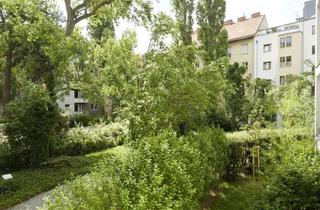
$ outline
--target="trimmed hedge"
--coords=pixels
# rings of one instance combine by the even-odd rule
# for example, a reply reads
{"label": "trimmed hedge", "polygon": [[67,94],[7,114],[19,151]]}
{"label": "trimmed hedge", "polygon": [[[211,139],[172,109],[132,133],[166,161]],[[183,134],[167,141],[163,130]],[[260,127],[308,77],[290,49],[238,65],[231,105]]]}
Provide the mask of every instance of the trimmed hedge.
{"label": "trimmed hedge", "polygon": [[47,202],[46,208],[55,210],[64,209],[133,209],[141,210],[146,209],[200,209],[199,200],[208,193],[209,186],[217,182],[224,169],[228,154],[228,143],[222,130],[214,129],[203,133],[193,134],[186,137],[177,138],[175,134],[167,132],[155,137],[146,138],[137,143],[131,153],[121,160],[114,158],[107,159],[100,163],[92,174],[79,178],[56,190],[54,198]]}
{"label": "trimmed hedge", "polygon": [[127,141],[128,135],[128,127],[125,123],[115,122],[116,123],[102,124],[97,124],[87,127],[76,127],[71,129],[66,133],[65,137],[58,142],[55,153],[57,155],[82,155],[102,150],[120,145]]}

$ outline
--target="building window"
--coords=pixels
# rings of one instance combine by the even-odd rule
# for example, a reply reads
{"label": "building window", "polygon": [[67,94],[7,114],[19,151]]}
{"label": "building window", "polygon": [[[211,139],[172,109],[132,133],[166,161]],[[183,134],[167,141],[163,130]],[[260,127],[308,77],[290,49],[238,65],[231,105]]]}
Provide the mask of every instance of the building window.
{"label": "building window", "polygon": [[271,52],[271,46],[273,45],[269,44],[265,44],[267,45],[264,45],[264,52]]}
{"label": "building window", "polygon": [[291,47],[292,45],[292,38],[293,37],[289,36],[287,37],[286,38],[286,47]]}
{"label": "building window", "polygon": [[280,47],[283,48],[285,47],[285,37],[281,38],[280,39]]}
{"label": "building window", "polygon": [[84,104],[77,104],[77,102],[74,106],[75,110],[73,111],[78,112],[84,112]]}
{"label": "building window", "polygon": [[292,57],[291,56],[287,56],[286,59],[286,67],[291,67],[292,65]]}
{"label": "building window", "polygon": [[286,60],[285,62],[285,57],[280,57],[280,68],[284,68],[285,66]]}
{"label": "building window", "polygon": [[231,58],[231,48],[229,46],[228,51],[228,57]]}
{"label": "building window", "polygon": [[315,45],[313,45],[312,48],[312,55],[315,55]]}
{"label": "building window", "polygon": [[315,35],[316,29],[315,25],[312,25],[312,35]]}
{"label": "building window", "polygon": [[285,85],[286,81],[286,80],[285,76],[280,76],[280,84],[281,86]]}
{"label": "building window", "polygon": [[245,44],[241,45],[241,53],[244,54],[248,54],[248,44]]}
{"label": "building window", "polygon": [[243,62],[242,64],[247,70],[248,68],[248,62]]}
{"label": "building window", "polygon": [[289,47],[293,46],[292,45],[292,36],[286,36],[288,37],[284,37],[280,38],[280,48]]}
{"label": "building window", "polygon": [[270,70],[271,68],[271,62],[264,62],[263,65],[263,69],[266,70]]}
{"label": "building window", "polygon": [[65,104],[65,109],[69,109],[70,108],[70,104]]}

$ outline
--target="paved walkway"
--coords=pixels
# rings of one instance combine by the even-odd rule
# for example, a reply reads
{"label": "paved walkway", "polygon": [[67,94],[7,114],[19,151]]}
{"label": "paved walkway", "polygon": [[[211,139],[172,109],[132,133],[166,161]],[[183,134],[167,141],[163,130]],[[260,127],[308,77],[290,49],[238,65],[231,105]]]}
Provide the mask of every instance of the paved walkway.
{"label": "paved walkway", "polygon": [[35,210],[44,206],[45,202],[45,198],[51,195],[52,191],[48,191],[40,194],[24,202],[14,207],[7,209],[10,210]]}

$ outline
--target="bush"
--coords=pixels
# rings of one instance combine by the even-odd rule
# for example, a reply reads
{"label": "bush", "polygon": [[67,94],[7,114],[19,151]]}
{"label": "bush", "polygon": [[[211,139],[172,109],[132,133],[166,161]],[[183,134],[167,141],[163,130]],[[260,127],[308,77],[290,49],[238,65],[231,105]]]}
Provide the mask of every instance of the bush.
{"label": "bush", "polygon": [[244,131],[232,133],[228,133],[227,137],[230,144],[230,150],[229,163],[226,169],[226,178],[230,180],[234,180],[239,174],[252,175],[252,149],[255,147],[259,147],[260,151],[260,160],[262,168],[261,167],[263,173],[266,169],[266,167],[270,165],[279,153],[279,151],[277,151],[277,147],[282,144],[282,139],[290,139],[294,141],[313,138],[313,133],[311,129],[307,128],[297,128],[293,129],[271,129]]}
{"label": "bush", "polygon": [[76,114],[68,117],[69,125],[69,127],[72,128],[79,126],[83,126],[85,127],[100,123],[103,119],[95,115],[91,114]]}
{"label": "bush", "polygon": [[4,131],[7,136],[10,147],[10,153],[14,167],[31,166],[38,166],[49,159],[50,154],[50,150],[53,149],[54,141],[56,137],[57,127],[57,122],[59,117],[57,105],[51,99],[47,91],[43,86],[35,85],[30,85],[22,95],[7,105],[5,112],[5,127]]}
{"label": "bush", "polygon": [[127,140],[128,136],[128,127],[125,123],[121,123],[117,122],[115,123],[111,123],[107,125],[105,124],[97,124],[92,126],[86,127],[76,127],[69,130],[66,134],[64,138],[59,141],[55,153],[57,156],[62,154],[67,155],[81,155],[102,150],[119,145],[123,144]]}
{"label": "bush", "polygon": [[286,141],[287,145],[283,148],[281,157],[279,160],[277,165],[270,170],[267,181],[263,189],[265,189],[259,196],[256,205],[255,203],[256,209],[275,209],[279,210],[292,209],[320,209],[320,157],[314,154],[314,145],[312,141],[308,140],[298,142]]}
{"label": "bush", "polygon": [[46,207],[49,209],[79,209],[79,205],[83,209],[176,209],[199,209],[199,201],[208,191],[209,186],[217,181],[223,170],[228,151],[228,146],[225,136],[221,130],[211,130],[206,132],[185,137],[178,138],[172,133],[167,132],[155,137],[146,138],[137,143],[134,149],[125,158],[121,159],[109,158],[100,163],[92,174],[78,179],[60,188],[55,194],[55,198],[48,202]]}

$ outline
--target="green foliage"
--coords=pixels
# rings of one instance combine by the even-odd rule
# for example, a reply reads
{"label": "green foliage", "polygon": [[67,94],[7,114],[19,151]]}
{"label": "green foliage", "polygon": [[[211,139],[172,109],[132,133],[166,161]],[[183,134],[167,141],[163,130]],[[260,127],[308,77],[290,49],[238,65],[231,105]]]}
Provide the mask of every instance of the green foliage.
{"label": "green foliage", "polygon": [[319,195],[320,189],[319,181],[320,173],[320,160],[318,156],[314,154],[314,146],[312,140],[293,141],[289,138],[284,142],[280,157],[276,166],[270,172],[268,180],[263,188],[266,189],[259,194],[258,201],[255,205],[256,209],[277,209],[281,210],[288,209],[320,209],[320,203]]}
{"label": "green foliage", "polygon": [[276,115],[277,111],[276,100],[275,96],[272,90],[273,87],[270,80],[266,80],[257,78],[259,79],[252,80],[247,84],[246,93],[246,97],[249,102],[246,106],[246,110],[244,112],[248,117],[248,122],[245,128],[249,129],[264,128],[271,124],[275,122]]}
{"label": "green foliage", "polygon": [[179,41],[180,41],[185,45],[191,45],[192,43],[193,24],[194,22],[193,18],[194,6],[194,0],[172,0],[172,4],[174,9],[175,14],[179,30]]}
{"label": "green foliage", "polygon": [[85,113],[83,114],[78,114],[72,115],[68,117],[68,123],[70,128],[73,128],[77,126],[81,126],[85,127],[100,123],[101,122],[105,120],[101,117],[100,116],[88,113],[89,114]]}
{"label": "green foliage", "polygon": [[314,103],[313,90],[314,88],[312,83],[308,78],[299,77],[294,79],[286,85],[282,87],[280,87],[277,91],[279,103],[279,113],[282,119],[282,126],[287,128],[308,126],[312,126],[314,123]]}
{"label": "green foliage", "polygon": [[226,77],[228,86],[228,88],[225,92],[226,103],[227,123],[228,127],[224,126],[224,130],[230,130],[234,131],[240,128],[245,126],[248,122],[248,116],[246,112],[246,108],[249,102],[246,96],[246,87],[247,79],[245,79],[246,67],[241,66],[237,63],[229,66],[226,73]]}
{"label": "green foliage", "polygon": [[56,148],[55,154],[72,155],[82,155],[93,152],[99,151],[120,145],[124,144],[128,139],[128,128],[126,124],[117,122],[116,123],[102,124],[97,124],[87,127],[77,127],[73,128],[68,131],[63,139],[60,139]]}
{"label": "green foliage", "polygon": [[[45,86],[33,85],[28,85],[25,92],[19,97],[7,106],[5,117],[5,133],[8,138],[9,145],[13,160],[12,163],[18,166],[38,166],[42,163],[48,160],[51,151],[58,134],[56,129],[59,116],[56,104],[52,102],[46,89]],[[47,111],[51,108],[57,110],[52,112]]]}
{"label": "green foliage", "polygon": [[219,176],[222,172],[228,151],[225,136],[221,130],[209,130],[207,132],[196,134],[181,138],[177,138],[173,133],[164,133],[156,137],[145,138],[138,143],[133,151],[122,159],[116,158],[107,159],[102,162],[97,167],[96,171],[89,175],[76,180],[59,189],[55,194],[55,198],[48,202],[46,208],[51,209],[164,209],[195,209],[199,208],[199,199],[207,193],[208,188],[212,183],[216,183]]}
{"label": "green foliage", "polygon": [[227,33],[224,29],[224,25],[225,11],[226,4],[225,0],[199,0],[197,8],[197,21],[200,28],[199,33],[199,38],[201,45],[200,50],[201,48],[201,55],[205,63],[209,63],[227,55],[228,37]]}
{"label": "green foliage", "polygon": [[273,164],[277,164],[276,160],[279,159],[279,155],[283,152],[278,150],[284,144],[283,139],[289,139],[293,142],[305,139],[310,139],[313,137],[312,130],[308,128],[297,128],[293,129],[271,129],[255,130],[236,132],[227,134],[227,138],[230,144],[230,148],[229,163],[226,169],[226,173],[225,175],[227,179],[232,180],[236,179],[239,174],[252,175],[252,149],[258,146],[260,150],[261,173],[266,173]]}
{"label": "green foliage", "polygon": [[[72,180],[91,171],[97,163],[102,159],[109,156],[121,156],[129,151],[129,148],[122,146],[118,147],[95,153],[93,153],[83,156],[74,156],[70,157],[66,156],[50,159],[45,166],[40,168],[17,171],[10,171],[14,178],[9,181],[0,180],[0,209],[7,209],[43,192],[51,190],[57,186],[62,184],[68,180]],[[4,173],[0,169],[1,173]]]}

